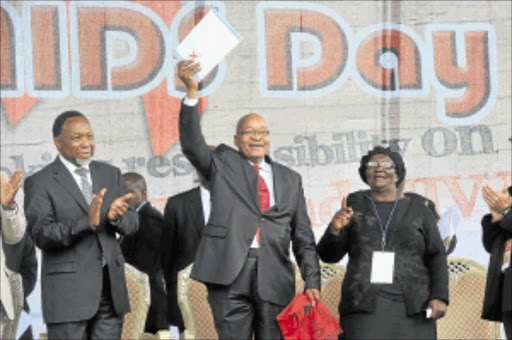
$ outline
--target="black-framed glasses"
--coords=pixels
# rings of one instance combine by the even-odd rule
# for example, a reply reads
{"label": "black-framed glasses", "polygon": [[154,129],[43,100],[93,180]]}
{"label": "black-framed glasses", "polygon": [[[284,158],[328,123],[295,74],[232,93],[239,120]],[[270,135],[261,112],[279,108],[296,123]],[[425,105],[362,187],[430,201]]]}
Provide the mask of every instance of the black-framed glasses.
{"label": "black-framed glasses", "polygon": [[261,137],[269,136],[270,132],[269,130],[258,130],[246,129],[248,130],[243,130],[239,131],[239,134],[242,136],[254,137],[255,136],[263,136]]}
{"label": "black-framed glasses", "polygon": [[384,169],[389,170],[395,168],[395,166],[393,162],[391,161],[384,161],[380,162],[374,161],[368,161],[366,165],[368,169],[376,169],[377,167],[381,167]]}

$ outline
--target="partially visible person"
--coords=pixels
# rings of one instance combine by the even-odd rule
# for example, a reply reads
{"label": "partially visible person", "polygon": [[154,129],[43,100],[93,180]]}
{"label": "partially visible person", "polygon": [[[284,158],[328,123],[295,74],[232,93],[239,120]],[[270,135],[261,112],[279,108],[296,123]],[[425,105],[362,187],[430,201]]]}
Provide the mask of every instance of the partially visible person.
{"label": "partially visible person", "polygon": [[25,211],[27,218],[28,231],[42,254],[41,284],[43,317],[47,327],[48,339],[120,339],[124,314],[130,310],[124,267],[125,261],[115,234],[126,235],[134,233],[138,227],[137,215],[129,203],[132,195],[127,192],[126,185],[119,169],[105,163],[93,160],[96,145],[93,131],[88,119],[79,111],[66,111],[56,117],[52,130],[54,143],[59,153],[54,161],[25,180]]}
{"label": "partially visible person", "polygon": [[150,288],[150,304],[145,325],[145,332],[151,333],[155,333],[161,330],[168,330],[167,317],[167,303],[164,279],[161,261],[161,250],[160,246],[162,237],[163,223],[163,218],[162,213],[152,206],[147,200],[147,185],[143,176],[137,173],[131,172],[123,175],[125,179],[128,190],[132,195],[131,201],[139,216],[139,228],[135,234],[129,236],[123,237],[120,241],[121,248],[126,261],[139,270],[147,274],[149,278]]}
{"label": "partially visible person", "polygon": [[[19,273],[22,278],[22,282],[24,298],[24,304],[23,309],[26,313],[30,313],[30,307],[28,304],[27,299],[33,291],[35,287],[37,278],[37,272],[38,266],[35,247],[34,243],[29,233],[25,233],[21,241],[16,244],[7,244],[3,241],[3,247],[5,255],[5,261],[8,268],[13,272]],[[31,334],[25,334],[25,338],[29,338],[33,339],[33,335]],[[27,331],[31,332],[30,327]]]}
{"label": "partially visible person", "polygon": [[193,262],[199,242],[201,238],[201,234],[206,222],[209,218],[211,206],[209,189],[205,179],[200,175],[198,175],[200,186],[173,196],[168,199],[164,212],[164,228],[162,240],[162,260],[167,289],[168,307],[168,319],[169,325],[177,327],[181,334],[184,330],[185,326],[178,303],[177,294],[177,278],[178,272],[185,268]]}
{"label": "partially visible person", "polygon": [[[346,339],[433,339],[437,337],[436,320],[444,316],[448,302],[448,273],[446,252],[437,227],[435,218],[423,199],[399,194],[397,188],[405,177],[406,170],[401,154],[384,147],[377,146],[361,159],[359,173],[363,181],[369,185],[370,189],[353,193],[342,200],[341,208],[334,216],[317,247],[321,260],[330,263],[339,262],[345,255],[349,255],[347,270],[342,286],[342,296],[339,308],[341,325]],[[426,309],[431,309],[431,316],[427,315]]]}
{"label": "partially visible person", "polygon": [[485,201],[489,205],[490,213],[484,216],[481,222],[483,230],[482,240],[485,249],[490,255],[482,314],[482,318],[492,321],[499,321],[503,322],[507,339],[512,339],[512,268],[511,263],[512,241],[512,186],[502,192],[497,189],[487,185],[482,188],[482,194]]}
{"label": "partially visible person", "polygon": [[15,318],[15,307],[13,301],[13,293],[8,277],[10,272],[6,263],[4,249],[4,245],[10,245],[18,247],[25,233],[26,227],[26,221],[21,211],[18,207],[15,201],[15,197],[21,185],[21,179],[22,175],[21,170],[17,169],[13,172],[10,178],[3,172],[0,173],[0,199],[1,203],[0,208],[1,217],[0,248],[0,336],[2,336],[4,328]]}
{"label": "partially visible person", "polygon": [[26,230],[26,221],[21,211],[18,207],[15,201],[15,197],[21,185],[21,179],[22,175],[21,170],[16,169],[9,178],[4,172],[0,172],[0,197],[1,227],[0,238],[0,336],[2,336],[4,328],[15,319],[15,307],[13,301],[13,293],[8,278],[9,274],[9,270],[6,264],[4,249],[4,245],[12,245],[18,248]]}

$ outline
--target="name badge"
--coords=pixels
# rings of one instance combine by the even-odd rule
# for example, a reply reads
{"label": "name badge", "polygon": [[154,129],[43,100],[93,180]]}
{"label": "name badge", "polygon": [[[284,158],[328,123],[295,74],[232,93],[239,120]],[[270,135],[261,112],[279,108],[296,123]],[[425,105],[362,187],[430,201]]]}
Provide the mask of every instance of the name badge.
{"label": "name badge", "polygon": [[372,259],[371,283],[380,283],[389,284],[393,283],[394,263],[395,256],[394,252],[378,251],[374,251]]}

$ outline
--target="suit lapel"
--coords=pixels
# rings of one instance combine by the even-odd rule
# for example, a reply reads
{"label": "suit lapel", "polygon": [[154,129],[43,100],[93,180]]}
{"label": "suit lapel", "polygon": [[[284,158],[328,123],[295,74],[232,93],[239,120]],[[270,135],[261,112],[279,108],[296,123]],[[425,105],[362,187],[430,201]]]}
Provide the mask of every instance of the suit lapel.
{"label": "suit lapel", "polygon": [[277,209],[277,207],[282,206],[281,202],[284,198],[282,194],[283,192],[287,192],[286,188],[284,187],[286,183],[286,180],[284,176],[284,173],[281,168],[277,167],[272,163],[270,163],[272,168],[273,183],[274,191],[275,205],[268,210],[273,210],[273,208]]}
{"label": "suit lapel", "polygon": [[88,212],[89,207],[81,190],[71,174],[61,161],[57,158],[53,163],[53,171],[54,179],[63,186],[65,190],[69,192],[79,205],[85,212]]}
{"label": "suit lapel", "polygon": [[243,161],[242,162],[246,179],[247,185],[248,191],[249,189],[249,194],[253,201],[258,212],[260,211],[259,200],[259,193],[257,189],[258,187],[258,176],[256,171],[246,159],[242,157]]}

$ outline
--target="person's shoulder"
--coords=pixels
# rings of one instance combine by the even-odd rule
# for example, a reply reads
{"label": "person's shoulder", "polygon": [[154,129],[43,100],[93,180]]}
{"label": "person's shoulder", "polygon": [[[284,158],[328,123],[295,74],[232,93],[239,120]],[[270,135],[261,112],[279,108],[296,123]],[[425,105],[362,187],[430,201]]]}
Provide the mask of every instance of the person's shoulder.
{"label": "person's shoulder", "polygon": [[200,197],[199,196],[199,187],[196,187],[183,192],[179,193],[169,197],[167,201],[168,203],[170,202],[183,201],[192,199],[196,196]]}
{"label": "person's shoulder", "polygon": [[57,168],[57,164],[55,163],[59,161],[56,159],[54,161],[48,164],[34,173],[27,176],[24,181],[28,184],[31,183],[42,183],[44,178],[51,176],[51,175]]}
{"label": "person's shoulder", "polygon": [[95,168],[101,171],[119,172],[120,174],[120,169],[117,167],[104,161],[98,160],[93,160],[95,161],[91,161],[90,166],[91,167]]}
{"label": "person's shoulder", "polygon": [[276,161],[272,160],[271,163],[273,170],[278,171],[282,171],[284,174],[285,172],[287,176],[300,177],[302,176],[296,171]]}
{"label": "person's shoulder", "polygon": [[150,202],[147,202],[142,208],[139,212],[140,215],[143,216],[161,221],[163,221],[163,214],[157,209],[153,206],[152,206]]}
{"label": "person's shoulder", "polygon": [[347,197],[347,205],[349,205],[349,206],[355,203],[358,203],[364,201],[370,194],[370,190],[361,190],[350,193]]}

